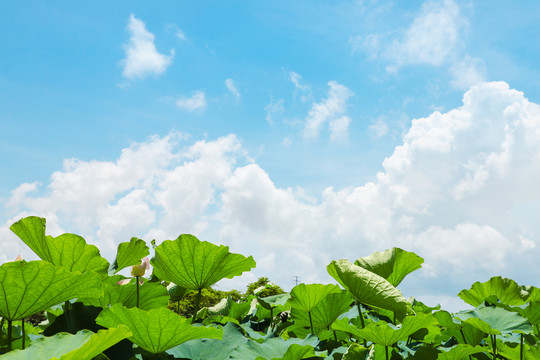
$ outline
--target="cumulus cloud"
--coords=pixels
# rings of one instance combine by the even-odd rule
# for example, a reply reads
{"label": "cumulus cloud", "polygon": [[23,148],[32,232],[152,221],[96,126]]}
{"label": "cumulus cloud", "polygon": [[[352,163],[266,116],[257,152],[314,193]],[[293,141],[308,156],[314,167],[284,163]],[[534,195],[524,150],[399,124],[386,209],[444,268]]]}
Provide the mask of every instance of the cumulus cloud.
{"label": "cumulus cloud", "polygon": [[236,86],[233,80],[234,79],[229,78],[227,80],[226,78],[225,84],[228,90],[238,99],[242,96],[236,87]]}
{"label": "cumulus cloud", "polygon": [[181,97],[176,101],[176,105],[180,108],[189,111],[193,111],[205,108],[207,104],[206,99],[205,93],[201,91],[194,91],[191,97]]}
{"label": "cumulus cloud", "polygon": [[338,133],[340,137],[346,135],[350,119],[344,118],[338,119],[339,116],[345,113],[346,109],[346,101],[354,94],[348,88],[334,81],[330,81],[328,84],[329,88],[328,97],[319,103],[314,103],[311,108],[305,121],[304,134],[304,138],[314,138],[318,137],[323,126],[327,122],[334,124],[331,130],[335,137]]}
{"label": "cumulus cloud", "polygon": [[131,80],[139,78],[143,78],[151,74],[158,75],[163,73],[171,63],[174,56],[174,51],[172,48],[169,56],[159,53],[154,43],[155,36],[147,30],[143,21],[131,15],[129,20],[128,29],[130,36],[129,43],[124,46],[126,57],[122,61],[124,77]]}
{"label": "cumulus cloud", "polygon": [[13,191],[5,206],[9,219],[0,229],[1,259],[14,259],[21,250],[7,228],[12,221],[29,214],[47,216],[52,232],[67,231],[80,234],[100,247],[109,259],[113,258],[116,244],[135,236],[150,240],[174,239],[181,233],[193,233],[201,239],[231,246],[232,251],[254,256],[259,266],[245,277],[225,282],[220,286],[240,288],[261,275],[289,289],[293,275],[307,282],[331,282],[324,268],[331,260],[345,258],[352,260],[395,245],[416,252],[426,260],[422,271],[406,279],[401,287],[432,299],[452,303],[449,297],[478,280],[485,280],[494,275],[510,276],[523,284],[533,284],[540,271],[531,265],[537,263],[540,228],[536,216],[540,211],[540,194],[537,190],[540,173],[540,106],[527,100],[524,95],[502,82],[478,84],[463,95],[463,105],[445,113],[435,112],[426,117],[413,120],[401,143],[385,160],[374,181],[340,189],[329,187],[314,198],[300,188],[283,188],[276,185],[269,174],[255,162],[251,161],[236,136],[232,135],[209,141],[188,142],[181,134],[156,137],[129,147],[114,161],[96,161],[66,160],[62,169],[52,174],[49,184],[23,184]]}

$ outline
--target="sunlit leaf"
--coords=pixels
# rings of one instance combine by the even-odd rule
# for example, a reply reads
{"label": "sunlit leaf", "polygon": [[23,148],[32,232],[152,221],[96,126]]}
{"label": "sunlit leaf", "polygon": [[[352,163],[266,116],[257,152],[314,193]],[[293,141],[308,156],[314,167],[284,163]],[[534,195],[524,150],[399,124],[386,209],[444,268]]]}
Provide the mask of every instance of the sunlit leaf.
{"label": "sunlit leaf", "polygon": [[101,256],[98,248],[92,245],[88,245],[82,237],[74,234],[64,234],[57,237],[45,236],[45,229],[46,219],[34,216],[30,216],[22,219],[12,225],[10,229],[38,255],[41,259],[49,262],[55,265],[64,267],[71,271],[78,271],[83,272],[89,270],[102,274],[105,274],[109,265],[108,261]]}
{"label": "sunlit leaf", "polygon": [[401,292],[397,289],[385,279],[374,273],[359,266],[353,264],[344,259],[343,260],[333,261],[327,266],[328,273],[341,284],[344,288],[348,290],[356,300],[363,304],[393,311],[401,317],[406,313],[408,302],[403,296]]}
{"label": "sunlit leaf", "polygon": [[73,335],[66,333],[60,333],[50,337],[44,337],[34,341],[27,349],[10,352],[2,356],[2,360],[52,360],[56,359],[63,360],[90,360],[115,344],[131,335],[130,329],[120,324],[117,328],[112,328],[94,333],[88,330],[82,330]]}
{"label": "sunlit leaf", "polygon": [[326,285],[320,284],[302,284],[297,285],[291,290],[290,295],[291,297],[287,303],[293,308],[304,311],[309,312],[323,299],[329,294],[334,293],[340,293],[341,289],[336,285],[330,284]]}
{"label": "sunlit leaf", "polygon": [[462,344],[458,344],[447,351],[443,348],[441,348],[441,351],[438,355],[437,360],[459,360],[468,359],[470,354],[471,355],[485,351],[485,348],[479,347],[474,347],[470,345]]}
{"label": "sunlit leaf", "polygon": [[391,327],[388,323],[381,321],[369,324],[364,329],[359,329],[355,326],[349,324],[347,320],[338,320],[332,325],[332,329],[347,332],[359,339],[364,339],[383,346],[390,346],[400,340],[406,339],[409,336],[420,329],[429,327],[437,324],[438,323],[436,319],[433,315],[420,313],[415,316],[408,316],[404,318],[401,327],[397,328],[398,329]]}
{"label": "sunlit leaf", "polygon": [[[120,303],[129,308],[136,306],[136,278],[130,279],[128,283],[124,285],[118,285],[117,282],[125,278],[121,274],[104,278],[102,281],[103,285],[103,296],[91,298],[87,297],[81,299],[85,304],[104,308],[116,303]],[[165,287],[158,283],[144,281],[139,290],[139,308],[145,310],[167,306],[169,299],[169,295]]]}
{"label": "sunlit leaf", "polygon": [[472,310],[459,312],[455,314],[456,317],[486,333],[495,335],[502,334],[510,334],[517,331],[525,333],[531,333],[533,330],[527,319],[526,319],[515,312],[511,312],[499,307],[482,307],[484,306]]}
{"label": "sunlit leaf", "polygon": [[211,243],[198,240],[195,236],[185,234],[173,241],[167,240],[155,248],[155,256],[151,262],[154,268],[154,274],[160,279],[172,282],[187,289],[197,290],[209,287],[224,278],[231,278],[255,267],[255,262],[251,256],[247,258],[239,254],[230,253],[227,246],[217,246]]}
{"label": "sunlit leaf", "polygon": [[110,266],[109,273],[113,274],[129,266],[138,265],[141,263],[141,259],[150,254],[149,249],[144,240],[133,237],[129,242],[123,242],[119,244],[117,250],[117,254],[114,262]]}
{"label": "sunlit leaf", "polygon": [[[349,310],[354,298],[347,292],[341,289],[339,293],[330,293],[315,306],[311,311],[312,322],[315,329],[327,329],[340,315]],[[310,326],[309,316],[307,312],[293,308],[291,311],[291,316],[297,324],[300,324],[306,326]]]}
{"label": "sunlit leaf", "polygon": [[479,282],[475,282],[469,290],[463,290],[457,295],[465,302],[475,307],[478,306],[491,296],[495,296],[501,303],[508,305],[522,305],[526,303],[530,294],[519,286],[514,280],[497,276],[483,283]]}
{"label": "sunlit leaf", "polygon": [[418,269],[420,269],[424,259],[412,252],[409,252],[396,247],[380,252],[376,252],[367,257],[363,257],[356,260],[355,264],[384,278],[394,286],[398,286],[406,275]]}
{"label": "sunlit leaf", "polygon": [[307,345],[301,346],[303,345],[293,344],[289,346],[289,347],[283,357],[277,358],[272,358],[272,360],[299,360],[307,358],[312,358],[316,355],[313,346]]}
{"label": "sunlit leaf", "polygon": [[68,300],[80,297],[91,296],[101,296],[102,292],[100,278],[95,272],[70,272],[64,268],[55,266],[45,261],[17,261],[5,263],[0,266],[0,316],[10,320],[18,320]]}
{"label": "sunlit leaf", "polygon": [[184,318],[165,308],[160,308],[147,311],[136,308],[127,308],[119,304],[116,304],[111,307],[103,310],[96,320],[97,324],[107,327],[115,327],[120,324],[124,324],[130,329],[133,334],[129,339],[137,345],[150,352],[156,354],[161,353],[178,345],[189,340],[201,338],[216,339],[222,339],[222,330],[210,327],[199,326],[191,325],[190,320]]}

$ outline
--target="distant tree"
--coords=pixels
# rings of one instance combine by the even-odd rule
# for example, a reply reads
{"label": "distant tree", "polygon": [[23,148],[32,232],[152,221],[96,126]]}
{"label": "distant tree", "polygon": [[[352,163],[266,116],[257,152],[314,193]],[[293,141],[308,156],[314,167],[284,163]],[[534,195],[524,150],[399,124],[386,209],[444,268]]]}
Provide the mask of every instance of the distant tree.
{"label": "distant tree", "polygon": [[255,282],[251,283],[247,285],[246,296],[253,295],[260,297],[264,297],[281,294],[286,293],[283,289],[277,285],[273,283],[266,277],[261,277]]}

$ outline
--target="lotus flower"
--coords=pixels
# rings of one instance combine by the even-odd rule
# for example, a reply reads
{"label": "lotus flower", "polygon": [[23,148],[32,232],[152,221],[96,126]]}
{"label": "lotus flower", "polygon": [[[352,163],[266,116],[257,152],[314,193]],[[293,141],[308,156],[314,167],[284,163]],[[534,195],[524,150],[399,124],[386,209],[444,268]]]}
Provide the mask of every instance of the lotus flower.
{"label": "lotus flower", "polygon": [[139,277],[143,276],[149,267],[149,261],[148,257],[146,257],[142,260],[142,264],[140,265],[136,265],[132,266],[132,270],[131,272],[132,276]]}

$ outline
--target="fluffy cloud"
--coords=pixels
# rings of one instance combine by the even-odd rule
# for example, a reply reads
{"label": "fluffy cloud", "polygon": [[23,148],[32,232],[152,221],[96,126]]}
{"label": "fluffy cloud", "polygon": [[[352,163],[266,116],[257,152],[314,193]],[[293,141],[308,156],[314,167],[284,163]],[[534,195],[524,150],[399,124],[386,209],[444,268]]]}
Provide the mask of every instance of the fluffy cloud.
{"label": "fluffy cloud", "polygon": [[190,232],[202,239],[231,246],[232,251],[254,256],[259,266],[249,275],[221,284],[239,288],[259,276],[266,276],[288,289],[294,275],[306,282],[331,282],[324,268],[332,259],[346,258],[352,260],[395,245],[416,252],[426,259],[423,270],[403,282],[404,291],[452,306],[459,306],[449,298],[476,281],[498,275],[509,276],[524,284],[533,284],[540,274],[536,267],[540,229],[536,216],[540,211],[540,194],[537,190],[540,173],[540,106],[527,100],[522,93],[501,82],[478,84],[464,95],[462,106],[445,113],[436,112],[413,121],[401,144],[385,159],[375,181],[341,189],[327,188],[315,199],[309,198],[301,188],[279,188],[269,174],[249,158],[238,139],[232,135],[213,140],[190,143],[180,134],[152,138],[123,150],[118,159],[111,162],[66,160],[63,169],[54,173],[46,187],[38,184],[21,184],[4,205],[10,219],[0,229],[2,260],[15,258],[22,248],[6,227],[21,216],[35,214],[48,217],[48,231],[56,234],[66,231],[77,233],[99,246],[109,259],[113,258],[115,245],[134,236],[160,241]]}
{"label": "fluffy cloud", "polygon": [[228,90],[238,99],[242,96],[236,87],[233,79],[228,78],[230,79],[226,79],[225,84]]}
{"label": "fluffy cloud", "polygon": [[130,36],[129,44],[125,45],[126,58],[122,61],[123,69],[123,76],[128,79],[132,79],[143,78],[151,74],[159,75],[163,73],[170,64],[174,56],[174,50],[171,50],[169,57],[158,52],[154,43],[155,36],[147,30],[144,22],[131,15],[129,20],[128,29]]}
{"label": "fluffy cloud", "polygon": [[179,108],[190,111],[194,111],[200,109],[204,109],[207,105],[205,93],[201,91],[194,91],[191,97],[182,97],[177,100],[176,104]]}
{"label": "fluffy cloud", "polygon": [[337,118],[346,112],[346,101],[354,94],[348,88],[334,81],[328,83],[329,88],[328,97],[319,103],[314,103],[311,108],[305,121],[304,134],[305,138],[317,138],[323,126],[327,122],[331,122],[331,130],[333,138],[346,136],[350,119],[346,117]]}

